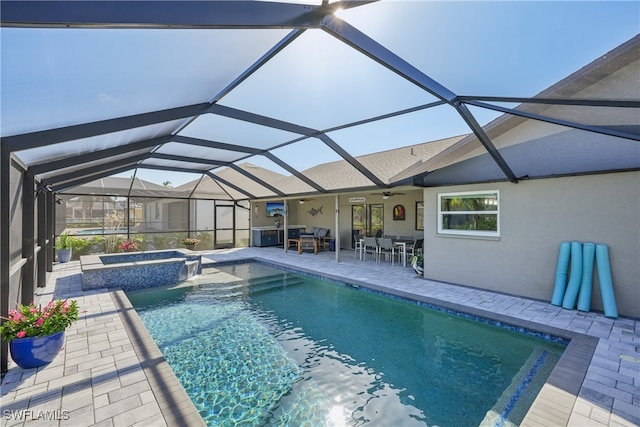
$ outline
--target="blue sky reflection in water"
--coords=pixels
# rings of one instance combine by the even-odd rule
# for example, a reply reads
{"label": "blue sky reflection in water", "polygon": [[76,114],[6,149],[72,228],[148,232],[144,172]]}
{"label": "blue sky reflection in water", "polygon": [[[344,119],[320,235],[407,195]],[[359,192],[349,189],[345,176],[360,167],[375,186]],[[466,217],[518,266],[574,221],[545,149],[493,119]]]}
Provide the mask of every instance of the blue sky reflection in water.
{"label": "blue sky reflection in water", "polygon": [[430,425],[448,426],[479,425],[487,415],[495,421],[502,414],[508,414],[506,425],[519,422],[563,351],[564,346],[425,308],[417,305],[273,269],[263,265],[251,264],[224,267],[210,271],[195,283],[174,289],[132,292],[129,297],[140,316],[201,413],[210,425],[227,425],[231,419],[255,425],[302,425],[305,421],[317,426],[346,425]]}

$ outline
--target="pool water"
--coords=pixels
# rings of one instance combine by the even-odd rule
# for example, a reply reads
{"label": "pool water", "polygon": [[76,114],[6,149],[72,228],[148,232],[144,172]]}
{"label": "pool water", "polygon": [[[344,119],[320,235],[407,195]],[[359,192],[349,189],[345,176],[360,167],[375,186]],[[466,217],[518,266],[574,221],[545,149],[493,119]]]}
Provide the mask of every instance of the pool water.
{"label": "pool water", "polygon": [[108,229],[96,228],[94,229],[87,229],[77,230],[72,233],[74,235],[93,235],[114,234],[125,234],[129,233],[127,228],[112,229]]}
{"label": "pool water", "polygon": [[127,292],[129,299],[208,425],[215,426],[245,425],[250,426],[443,426],[518,425],[564,350],[564,345],[389,297],[276,269],[262,264],[252,263],[208,269],[197,279],[176,287]]}

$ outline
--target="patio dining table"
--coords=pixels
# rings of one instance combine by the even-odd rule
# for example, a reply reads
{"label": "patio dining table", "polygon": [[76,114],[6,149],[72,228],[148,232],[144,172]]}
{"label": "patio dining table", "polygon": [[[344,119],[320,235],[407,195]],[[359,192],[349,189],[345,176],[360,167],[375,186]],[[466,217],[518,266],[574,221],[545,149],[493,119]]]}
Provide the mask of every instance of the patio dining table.
{"label": "patio dining table", "polygon": [[[407,244],[413,244],[413,240],[396,239],[392,239],[394,245],[398,247],[402,256],[402,263],[403,267],[407,266]],[[359,240],[359,259],[361,260],[363,259],[364,245],[364,237]]]}

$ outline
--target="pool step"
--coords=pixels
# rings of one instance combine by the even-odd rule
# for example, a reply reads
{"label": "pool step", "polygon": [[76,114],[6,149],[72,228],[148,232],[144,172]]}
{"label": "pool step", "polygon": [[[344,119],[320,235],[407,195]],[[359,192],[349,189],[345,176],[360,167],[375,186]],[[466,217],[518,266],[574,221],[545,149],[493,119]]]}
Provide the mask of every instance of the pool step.
{"label": "pool step", "polygon": [[208,283],[200,285],[202,290],[211,291],[218,293],[245,293],[249,292],[254,288],[259,288],[265,286],[271,287],[278,286],[282,286],[282,278],[281,274],[276,276],[262,277],[262,278],[250,280],[248,283],[246,280],[240,280],[232,282],[220,283]]}
{"label": "pool step", "polygon": [[249,291],[252,295],[253,294],[259,293],[271,290],[275,288],[283,287],[289,287],[304,284],[305,282],[304,278],[297,276],[285,276],[287,275],[276,278],[269,280],[256,282],[252,281],[250,282]]}
{"label": "pool step", "polygon": [[282,275],[265,277],[251,280],[247,283],[246,281],[219,283],[210,283],[200,285],[200,292],[196,292],[190,297],[197,298],[198,300],[207,299],[214,301],[221,301],[235,299],[239,297],[255,294],[287,286],[293,286],[304,283],[304,278],[296,276],[288,277]]}
{"label": "pool step", "polygon": [[[215,276],[207,276],[206,274],[201,277],[199,285],[203,289],[219,291],[232,290],[240,288],[247,288],[247,280],[238,277],[230,276],[222,276],[222,279]],[[255,284],[259,286],[262,283],[278,281],[281,285],[283,274],[278,274],[276,275],[265,276],[255,279],[251,279],[248,284],[252,285]]]}
{"label": "pool step", "polygon": [[[202,275],[195,277],[191,280],[190,286],[198,286],[201,288],[199,289],[223,292],[228,290],[232,290],[248,286],[247,285],[247,280],[233,274],[219,270],[203,269]],[[272,275],[263,277],[256,279],[252,279],[252,283],[259,283],[262,281],[270,281],[276,279],[281,279],[282,274]]]}

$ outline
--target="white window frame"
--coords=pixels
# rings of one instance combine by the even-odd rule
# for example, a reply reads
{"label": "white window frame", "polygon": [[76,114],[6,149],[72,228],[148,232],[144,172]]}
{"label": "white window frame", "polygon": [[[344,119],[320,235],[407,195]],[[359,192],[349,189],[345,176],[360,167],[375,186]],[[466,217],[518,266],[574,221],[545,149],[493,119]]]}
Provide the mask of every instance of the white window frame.
{"label": "white window frame", "polygon": [[[470,236],[479,237],[500,237],[500,194],[499,190],[483,190],[479,191],[452,192],[444,193],[437,193],[437,205],[438,209],[437,218],[437,233],[444,235]],[[442,211],[442,199],[445,197],[455,197],[479,195],[484,195],[487,194],[495,195],[497,202],[496,211]],[[455,230],[443,228],[443,215],[449,215],[457,215],[455,214],[466,215],[480,214],[487,215],[496,215],[496,231],[482,230]]]}

